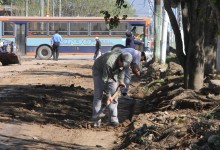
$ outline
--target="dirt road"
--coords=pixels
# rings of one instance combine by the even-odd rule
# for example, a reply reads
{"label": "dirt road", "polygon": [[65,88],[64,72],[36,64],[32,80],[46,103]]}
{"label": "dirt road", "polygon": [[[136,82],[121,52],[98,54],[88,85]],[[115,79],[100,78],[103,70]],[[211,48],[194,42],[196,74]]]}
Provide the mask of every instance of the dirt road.
{"label": "dirt road", "polygon": [[0,91],[1,95],[0,114],[0,149],[82,149],[111,149],[118,139],[117,138],[116,130],[112,129],[93,129],[90,124],[91,108],[93,84],[91,73],[92,60],[61,60],[57,61],[47,60],[36,60],[23,60],[22,65],[0,66]]}
{"label": "dirt road", "polygon": [[107,118],[103,119],[101,128],[93,128],[91,120],[93,89],[93,84],[91,72],[93,60],[61,60],[57,61],[47,60],[35,60],[23,60],[22,65],[0,66],[0,149],[32,149],[50,149],[52,150],[57,149],[61,150],[72,149],[96,149],[110,149],[114,148],[130,150],[139,149],[219,149],[219,118],[220,114],[219,103],[220,95],[213,92],[212,87],[208,84],[199,92],[183,88],[183,79],[176,66],[177,64],[167,70],[165,74],[159,71],[162,68],[157,64],[153,64],[149,67],[143,69],[143,76],[139,78],[132,77],[132,85],[129,90],[130,98],[120,97],[118,108],[120,127],[109,127]]}

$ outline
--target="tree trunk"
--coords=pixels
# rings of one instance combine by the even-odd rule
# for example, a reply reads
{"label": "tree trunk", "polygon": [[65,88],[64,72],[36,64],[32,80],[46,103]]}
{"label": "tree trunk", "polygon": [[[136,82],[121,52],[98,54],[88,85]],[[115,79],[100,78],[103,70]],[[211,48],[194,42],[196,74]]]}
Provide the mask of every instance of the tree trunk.
{"label": "tree trunk", "polygon": [[186,89],[187,87],[187,82],[188,84],[187,80],[186,63],[186,57],[184,53],[183,52],[183,45],[182,41],[181,34],[176,18],[171,8],[171,1],[169,0],[164,0],[164,6],[166,11],[167,11],[170,21],[172,28],[174,32],[176,45],[176,53],[181,66],[183,67],[184,73],[184,80],[185,78],[184,83]]}
{"label": "tree trunk", "polygon": [[185,68],[185,56],[183,52],[183,46],[180,30],[175,16],[171,8],[171,1],[169,0],[164,0],[164,6],[166,11],[167,11],[170,21],[172,28],[174,32],[176,44],[176,50],[177,56],[180,62],[180,64],[183,68],[184,70]]}
{"label": "tree trunk", "polygon": [[170,18],[171,25],[173,29],[175,35],[177,48],[177,56],[180,62],[180,63],[184,70],[185,88],[189,88],[195,90],[199,90],[203,87],[204,73],[205,72],[208,74],[213,73],[215,69],[216,51],[216,32],[218,31],[216,18],[213,14],[213,9],[211,9],[210,4],[208,0],[200,1],[202,0],[192,0],[194,1],[188,0],[182,1],[181,5],[182,7],[183,28],[184,34],[184,40],[186,56],[183,54],[183,50],[182,41],[178,25],[175,17],[171,9],[170,0],[164,0],[165,8]]}
{"label": "tree trunk", "polygon": [[203,85],[204,76],[205,70],[207,74],[212,73],[214,72],[216,59],[216,36],[214,32],[217,31],[216,24],[212,20],[216,18],[211,18],[209,17],[213,17],[213,10],[211,9],[209,1],[203,1],[195,0],[193,1],[188,1],[190,8],[189,14],[190,18],[189,41],[188,45],[189,49],[189,53],[187,55],[187,66],[191,66],[189,68],[189,88],[196,90],[200,90],[203,86]]}
{"label": "tree trunk", "polygon": [[216,33],[218,33],[218,29],[217,24],[215,19],[217,18],[216,14],[214,13],[213,12],[213,8],[212,10],[210,6],[206,11],[207,16],[205,17],[207,18],[205,24],[205,39],[204,43],[205,61],[205,69],[204,71],[205,75],[212,74],[216,72],[216,63],[217,45],[217,38]]}

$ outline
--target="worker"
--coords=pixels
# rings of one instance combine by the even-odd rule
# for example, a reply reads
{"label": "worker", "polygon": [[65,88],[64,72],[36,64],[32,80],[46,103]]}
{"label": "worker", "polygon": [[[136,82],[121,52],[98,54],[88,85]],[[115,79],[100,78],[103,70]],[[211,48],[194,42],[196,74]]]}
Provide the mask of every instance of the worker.
{"label": "worker", "polygon": [[145,42],[141,41],[134,37],[135,36],[131,33],[133,32],[127,31],[126,34],[125,47],[130,48],[135,48],[135,45],[143,45],[144,43]]}
{"label": "worker", "polygon": [[[135,75],[139,77],[141,75],[141,71],[140,67],[141,65],[141,61],[146,61],[147,56],[146,56],[145,52],[141,52],[137,50],[136,50],[133,48],[124,48],[117,51],[126,52],[127,52],[131,54],[132,56],[132,61],[130,65],[131,69],[134,74]],[[126,86],[121,90],[121,94],[124,96],[127,96],[128,91],[131,80],[131,76],[129,68],[126,68],[125,71],[125,75],[124,82]]]}
{"label": "worker", "polygon": [[[93,116],[96,116],[99,111],[100,111],[102,104],[103,91],[104,92],[105,92],[107,96],[107,103],[110,103],[109,108],[109,114],[108,112],[109,121],[110,125],[116,126],[119,124],[118,117],[118,111],[117,109],[118,103],[117,101],[118,97],[115,98],[113,103],[112,104],[113,100],[112,96],[115,92],[118,86],[123,87],[125,87],[124,80],[124,70],[129,67],[132,60],[132,57],[130,53],[117,51],[113,51],[106,53],[95,60],[93,67],[93,73],[94,87],[93,108]],[[101,119],[94,121],[94,127],[99,127],[101,124]]]}
{"label": "worker", "polygon": [[62,36],[60,35],[58,30],[56,30],[54,35],[52,36],[51,40],[51,44],[53,49],[52,50],[53,60],[59,61],[58,60],[59,54],[59,50],[60,44],[63,40]]}

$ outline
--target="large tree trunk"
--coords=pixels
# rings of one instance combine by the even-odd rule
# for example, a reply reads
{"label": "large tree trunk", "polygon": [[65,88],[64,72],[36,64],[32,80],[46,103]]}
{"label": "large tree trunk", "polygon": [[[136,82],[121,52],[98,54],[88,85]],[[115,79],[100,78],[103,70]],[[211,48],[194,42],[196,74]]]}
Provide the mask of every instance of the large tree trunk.
{"label": "large tree trunk", "polygon": [[[200,1],[202,0],[186,0],[181,2],[182,10],[183,26],[186,57],[184,57],[181,43],[182,41],[180,34],[179,28],[175,17],[174,17],[171,9],[170,0],[164,0],[165,8],[170,18],[171,25],[173,29],[175,35],[177,48],[177,56],[184,70],[185,88],[189,88],[191,89],[198,90],[203,87],[204,73],[205,72],[208,74],[213,73],[215,69],[216,47],[216,35],[214,34],[217,30],[215,21],[216,17],[213,18],[213,9],[210,8],[209,0]],[[208,27],[212,27],[211,29]]]}
{"label": "large tree trunk", "polygon": [[190,20],[189,18],[190,25],[189,34],[189,38],[187,60],[187,64],[189,71],[189,77],[188,84],[190,89],[198,90],[202,88],[203,86],[204,73],[205,55],[203,45],[205,37],[204,32],[204,28],[205,20],[204,15],[205,11],[203,3],[205,2],[198,2],[198,0],[193,0],[195,1],[189,1],[189,7],[190,9],[189,14]]}
{"label": "large tree trunk", "polygon": [[[188,30],[190,26],[188,13],[189,9],[188,7],[188,3],[187,3],[183,1],[181,4],[182,14],[182,22],[183,30],[184,38],[183,36],[184,40],[185,52],[186,56],[188,55],[188,51],[189,47],[188,48],[189,44],[188,46],[189,40],[189,32]],[[184,84],[186,89],[187,88],[189,87],[188,83],[189,77],[189,67],[188,69],[189,65],[188,67],[186,62],[185,65],[184,82],[185,80]]]}
{"label": "large tree trunk", "polygon": [[206,10],[206,19],[207,17],[205,24],[204,29],[205,27],[205,38],[204,43],[205,61],[205,69],[204,71],[205,75],[212,74],[216,72],[216,60],[217,42],[217,38],[216,33],[218,33],[218,29],[216,19],[217,17],[215,13],[213,13],[213,9],[210,8],[212,7],[208,7]]}
{"label": "large tree trunk", "polygon": [[189,14],[190,18],[189,20],[190,24],[189,35],[189,44],[188,42],[189,51],[187,55],[187,66],[191,66],[189,68],[189,88],[196,90],[198,90],[202,88],[203,87],[204,73],[209,74],[214,72],[216,67],[215,68],[216,60],[216,36],[215,32],[217,31],[217,27],[215,21],[214,23],[215,16],[213,19],[213,9],[211,9],[209,1],[207,0],[202,1],[198,0],[193,0],[195,1],[188,1],[190,8]]}

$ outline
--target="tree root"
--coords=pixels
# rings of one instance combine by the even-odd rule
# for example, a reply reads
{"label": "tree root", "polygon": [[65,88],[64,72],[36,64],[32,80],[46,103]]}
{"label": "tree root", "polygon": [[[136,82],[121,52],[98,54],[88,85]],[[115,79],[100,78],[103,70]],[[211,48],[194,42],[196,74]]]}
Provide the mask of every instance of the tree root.
{"label": "tree root", "polygon": [[179,108],[178,109],[182,108],[182,109],[186,108],[190,108],[198,110],[212,108],[210,107],[216,106],[216,103],[214,102],[204,102],[200,100],[194,99],[180,99],[176,100],[172,100],[170,104],[171,109],[175,109]]}

